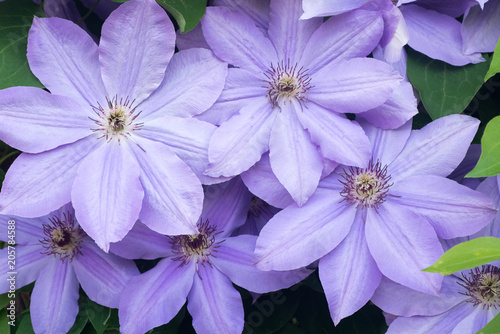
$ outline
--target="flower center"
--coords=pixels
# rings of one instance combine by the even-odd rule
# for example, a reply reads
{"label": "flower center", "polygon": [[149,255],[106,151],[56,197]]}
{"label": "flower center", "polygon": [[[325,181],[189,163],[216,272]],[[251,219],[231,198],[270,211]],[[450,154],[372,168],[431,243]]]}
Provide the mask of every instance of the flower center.
{"label": "flower center", "polygon": [[457,283],[461,286],[465,288],[465,292],[461,292],[461,294],[471,297],[466,301],[473,303],[474,306],[481,305],[483,309],[489,309],[491,306],[495,308],[500,307],[500,268],[490,265],[484,265],[484,266],[473,268],[468,275],[462,274],[462,276]]}
{"label": "flower center", "polygon": [[344,181],[339,181],[344,185],[344,189],[340,193],[341,195],[348,204],[356,205],[356,208],[363,208],[368,207],[377,209],[379,205],[385,201],[389,189],[392,184],[388,182],[391,177],[387,173],[387,166],[382,167],[378,161],[375,165],[371,160],[367,168],[350,167],[348,171],[344,170],[343,174],[341,175]]}
{"label": "flower center", "polygon": [[134,100],[132,101],[128,100],[128,98],[118,100],[117,96],[111,100],[107,99],[107,107],[105,108],[98,103],[98,107],[92,107],[95,113],[98,117],[97,119],[89,118],[98,125],[98,128],[91,130],[103,134],[98,138],[104,138],[109,142],[115,139],[119,142],[123,138],[130,138],[132,132],[140,129],[144,124],[134,122],[141,112],[135,113],[137,107],[133,107]]}
{"label": "flower center", "polygon": [[301,106],[308,102],[307,92],[311,87],[310,82],[311,80],[307,74],[307,70],[303,69],[304,68],[297,69],[298,64],[292,65],[288,62],[286,65],[283,61],[275,67],[271,64],[271,68],[267,70],[264,74],[268,80],[264,80],[267,84],[267,97],[273,108],[277,106],[280,108],[280,103],[285,104],[295,98]]}
{"label": "flower center", "polygon": [[71,262],[76,254],[81,254],[80,250],[81,246],[82,238],[86,235],[79,225],[75,227],[75,222],[73,216],[70,214],[63,214],[63,221],[58,217],[49,218],[50,224],[43,224],[43,230],[46,237],[40,241],[45,249],[42,253],[48,255],[52,254],[63,261],[69,258]]}

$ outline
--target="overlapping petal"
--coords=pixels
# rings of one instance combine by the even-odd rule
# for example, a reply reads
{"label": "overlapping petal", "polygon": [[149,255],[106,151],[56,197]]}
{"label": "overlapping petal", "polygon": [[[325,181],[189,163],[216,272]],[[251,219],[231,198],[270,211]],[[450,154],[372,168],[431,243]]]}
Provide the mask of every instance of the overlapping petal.
{"label": "overlapping petal", "polygon": [[330,0],[303,0],[303,8],[304,12],[300,19],[307,19],[312,17],[323,16],[332,16],[358,8],[365,4],[367,0],[338,0],[334,1]]}
{"label": "overlapping petal", "polygon": [[480,6],[475,6],[470,9],[464,18],[461,28],[461,32],[463,40],[463,50],[464,54],[473,54],[479,52],[493,52],[500,37],[500,32],[498,28],[500,21],[500,1],[490,1],[485,4],[485,8],[481,10]]}
{"label": "overlapping petal", "polygon": [[[44,238],[44,234],[42,226],[45,222],[46,217],[40,218],[26,218],[14,216],[8,216],[0,215],[0,230],[2,233],[0,239],[6,242],[10,239],[7,237],[14,235],[15,243],[18,245],[31,245],[35,244],[40,245],[39,240]],[[10,230],[15,230],[14,231],[9,233]],[[11,224],[8,224],[10,220]],[[13,226],[10,228],[9,230],[9,226]]]}

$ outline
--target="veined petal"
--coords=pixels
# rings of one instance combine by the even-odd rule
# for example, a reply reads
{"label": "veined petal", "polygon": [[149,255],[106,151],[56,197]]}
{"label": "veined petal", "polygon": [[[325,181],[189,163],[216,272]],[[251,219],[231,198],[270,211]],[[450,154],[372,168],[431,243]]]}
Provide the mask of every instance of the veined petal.
{"label": "veined petal", "polygon": [[298,205],[302,206],[312,194],[316,188],[320,179],[323,168],[323,158],[317,146],[313,144],[307,131],[303,128],[298,119],[296,113],[302,113],[301,107],[296,100],[292,100],[289,104],[284,104],[280,106],[280,111],[277,115],[271,131],[269,143],[269,156],[272,169],[274,173],[280,182],[287,190]]}
{"label": "veined petal", "polygon": [[257,236],[249,235],[239,235],[239,236],[226,239],[217,250],[216,257],[211,260],[217,269],[230,278],[233,283],[250,291],[258,293],[264,293],[287,288],[301,281],[313,271],[305,269],[299,269],[291,271],[263,271],[257,268],[253,263],[253,257]]}
{"label": "veined petal", "polygon": [[137,334],[142,334],[153,328],[169,322],[178,312],[185,303],[189,292],[192,287],[194,274],[196,276],[194,263],[191,265],[179,266],[179,262],[168,259],[163,259],[151,270],[132,279],[123,292],[119,307],[120,330],[124,333]]}
{"label": "veined petal", "polygon": [[130,260],[123,259],[113,254],[105,254],[92,240],[88,239],[82,244],[81,253],[76,256],[72,263],[76,275],[83,289],[90,299],[99,304],[112,308],[118,308],[120,298],[125,287],[132,278],[140,274],[134,262]]}
{"label": "veined petal", "polygon": [[210,140],[209,149],[209,163],[208,170],[204,173],[213,177],[238,175],[249,168],[259,160],[263,154],[269,150],[269,139],[272,125],[277,113],[273,110],[267,100],[263,99],[258,104],[250,105],[241,109],[240,114],[233,117],[228,121],[223,123],[214,133]]}
{"label": "veined petal", "polygon": [[169,235],[188,234],[194,234],[198,231],[196,224],[201,213],[203,198],[203,191],[199,180],[187,165],[164,144],[136,137],[137,145],[131,145],[132,150],[141,168],[141,174],[140,179],[145,192],[144,200],[140,214],[141,221],[156,232]]}
{"label": "veined petal", "polygon": [[[44,250],[41,244],[39,243],[35,245],[21,245],[15,246],[15,274],[10,273],[14,270],[9,269],[8,252],[8,248],[1,249],[0,254],[5,260],[0,263],[0,293],[7,293],[10,289],[12,282],[15,286],[14,290],[18,289],[36,280],[39,276],[41,272],[47,265],[49,261],[54,260],[52,257],[45,254],[41,254]],[[14,277],[14,280],[9,281],[12,277]]]}
{"label": "veined petal", "polygon": [[496,1],[489,1],[482,10],[479,6],[473,6],[467,13],[461,26],[461,33],[463,40],[463,52],[468,55],[480,52],[493,52],[500,37],[500,31],[498,27],[500,24],[500,2]]}
{"label": "veined petal", "polygon": [[74,142],[91,134],[90,128],[93,124],[87,116],[87,111],[73,100],[62,96],[53,95],[41,89],[32,87],[13,87],[0,91],[0,121],[3,125],[0,129],[0,138],[9,145],[27,153],[37,153],[55,148],[62,145]]}
{"label": "veined petal", "polygon": [[423,272],[421,270],[433,264],[444,253],[433,228],[425,219],[418,216],[411,211],[389,200],[380,205],[377,211],[371,209],[367,210],[366,225],[366,238],[369,249],[381,272],[390,279],[401,284],[421,292],[438,295],[442,280],[442,275]]}
{"label": "veined petal", "polygon": [[72,326],[75,320],[79,310],[78,304],[79,292],[79,284],[73,269],[69,261],[64,262],[54,259],[49,261],[37,280],[35,284],[31,298],[30,311],[33,328],[36,333],[67,333]]}
{"label": "veined petal", "polygon": [[101,73],[98,58],[98,47],[89,35],[82,29],[72,22],[58,18],[39,18],[35,17],[28,38],[28,50],[27,55],[31,70],[43,84],[53,94],[70,97],[83,106],[88,105],[90,111],[90,106],[98,103],[105,104],[106,91],[101,78]]}
{"label": "veined petal", "polygon": [[[484,3],[489,0],[442,0],[438,1],[432,0],[418,0],[418,5],[424,8],[431,10],[453,17],[458,17],[462,15],[472,6],[476,5],[476,3]],[[410,0],[405,2],[411,2]]]}
{"label": "veined petal", "polygon": [[200,114],[212,106],[219,96],[224,87],[226,77],[228,72],[227,65],[214,56],[210,50],[196,48],[179,52],[175,54],[169,64],[165,73],[165,78],[158,88],[138,107],[142,111],[141,116],[141,121],[145,121],[167,115],[181,117],[191,117]]}
{"label": "veined petal", "polygon": [[446,239],[470,235],[479,231],[494,219],[496,212],[488,196],[443,177],[428,175],[415,175],[396,182],[390,189],[391,200],[411,210],[416,214],[425,217],[435,229],[438,237]]}
{"label": "veined petal", "polygon": [[247,0],[243,1],[225,0],[214,0],[210,3],[215,6],[224,6],[229,8],[234,11],[237,11],[244,14],[249,17],[255,22],[256,26],[263,30],[267,32],[269,23],[270,0]]}
{"label": "veined petal", "polygon": [[364,224],[359,210],[349,233],[343,241],[328,254],[321,258],[319,262],[319,277],[327,299],[330,312],[332,319],[336,325],[344,318],[354,313],[366,304],[373,294],[380,282],[382,275],[370,253],[365,239]]}
{"label": "veined petal", "polygon": [[188,296],[188,304],[187,308],[193,319],[193,326],[197,333],[204,334],[218,333],[223,334],[242,333],[244,324],[244,314],[243,305],[240,294],[232,285],[231,281],[224,275],[215,268],[208,266],[198,266],[199,274],[194,277],[193,287]]}
{"label": "veined petal", "polygon": [[231,11],[227,8],[223,7],[208,7],[201,21],[204,35],[208,43],[216,55],[221,59],[235,66],[252,71],[257,73],[264,72],[268,69],[271,63],[277,63],[278,60],[275,49],[269,39],[264,36],[251,19],[243,14],[236,11]]}
{"label": "veined petal", "polygon": [[392,10],[383,13],[385,21],[385,27],[384,34],[381,40],[380,45],[383,51],[384,58],[387,62],[392,63],[399,61],[403,53],[403,48],[408,42],[409,36],[405,21],[401,11],[397,8],[393,6]]}
{"label": "veined petal", "polygon": [[99,59],[102,69],[102,78],[108,91],[108,96],[128,97],[139,103],[148,96],[159,86],[164,77],[165,71],[175,48],[175,33],[173,25],[163,9],[154,0],[136,0],[123,4],[109,16],[103,25],[101,39],[99,47]]}
{"label": "veined petal", "polygon": [[300,18],[303,20],[314,17],[322,16],[332,16],[352,10],[360,7],[366,3],[366,0],[338,0],[334,1],[330,0],[303,0],[303,10],[304,12]]}
{"label": "veined petal", "polygon": [[293,204],[276,214],[262,229],[256,245],[255,260],[257,267],[263,270],[289,270],[304,267],[327,254],[341,242],[348,233],[353,222],[356,210],[342,203],[342,198],[339,193],[324,189],[318,189],[303,207]]}
{"label": "veined petal", "polygon": [[[31,245],[35,244],[40,245],[39,240],[44,238],[44,234],[42,224],[46,223],[46,217],[38,218],[26,218],[14,216],[10,216],[0,215],[0,240],[7,242],[8,240],[9,232],[8,231],[14,228],[9,228],[10,225],[15,226],[15,243],[18,245]],[[11,224],[8,224],[10,220]],[[14,222],[12,225],[12,220]]]}
{"label": "veined petal", "polygon": [[456,168],[463,159],[479,125],[479,121],[475,118],[469,116],[459,115],[449,115],[436,120],[430,123],[423,128],[412,132],[403,150],[389,166],[389,171],[393,181],[399,180],[412,175],[434,175],[446,177]]}
{"label": "veined petal", "polygon": [[71,188],[78,168],[81,162],[85,157],[102,144],[93,135],[73,143],[61,146],[49,151],[37,154],[22,154],[16,159],[7,172],[0,196],[0,208],[2,214],[11,214],[26,217],[39,217],[45,215],[71,201]]}
{"label": "veined petal", "polygon": [[461,321],[459,323],[453,330],[452,334],[471,333],[475,333],[480,332],[483,327],[497,314],[498,314],[498,310],[496,310],[492,307],[488,309],[484,309],[481,307],[476,307],[473,311]]}

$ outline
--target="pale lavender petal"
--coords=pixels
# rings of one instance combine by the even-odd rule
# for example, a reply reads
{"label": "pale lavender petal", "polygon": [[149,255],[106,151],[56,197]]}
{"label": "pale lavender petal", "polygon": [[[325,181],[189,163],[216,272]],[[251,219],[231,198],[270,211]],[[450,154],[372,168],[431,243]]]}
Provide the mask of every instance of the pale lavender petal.
{"label": "pale lavender petal", "polygon": [[[390,63],[396,62],[400,60],[404,50],[403,48],[407,43],[409,39],[409,36],[407,28],[403,15],[399,9],[393,6],[383,12],[385,27],[383,36],[380,42],[380,47],[382,51],[384,60]],[[382,0],[386,4],[389,2]]]}
{"label": "pale lavender petal", "polygon": [[110,142],[103,145],[82,161],[79,168],[73,184],[71,195],[76,217],[84,231],[105,251],[109,251],[109,243],[121,240],[132,227],[138,218],[144,193],[143,188],[139,180],[140,170],[139,166],[132,155],[128,151],[127,143]]}
{"label": "pale lavender petal", "polygon": [[99,304],[112,308],[118,308],[120,298],[125,287],[132,278],[140,274],[134,262],[130,260],[123,259],[113,254],[106,254],[89,238],[82,244],[81,253],[76,256],[72,263],[76,275],[84,291],[90,299]]}
{"label": "pale lavender petal", "polygon": [[104,104],[106,93],[102,80],[98,58],[98,49],[96,44],[86,32],[72,22],[58,18],[35,18],[29,34],[27,55],[31,70],[52,94],[70,97],[83,106],[86,105],[90,106],[99,103]]}
{"label": "pale lavender petal", "polygon": [[[15,246],[15,263],[9,263],[8,254],[9,249],[7,247],[0,250],[0,254],[5,260],[0,262],[0,293],[2,294],[9,291],[11,282],[15,284],[14,290],[22,287],[36,280],[42,271],[47,265],[54,258],[45,254],[40,254],[45,250],[39,242],[37,245],[31,245]],[[15,269],[15,273],[9,266],[14,265]],[[10,281],[7,280],[13,277],[15,278]]]}
{"label": "pale lavender petal", "polygon": [[477,188],[478,191],[489,196],[491,199],[493,204],[496,208],[500,209],[500,176],[492,176],[494,177],[489,177],[487,178],[482,182],[480,184]]}
{"label": "pale lavender petal", "polygon": [[363,167],[367,165],[370,158],[370,144],[368,139],[359,125],[347,119],[344,115],[340,115],[314,103],[310,102],[302,113],[300,110],[297,114],[303,127],[308,130],[312,142],[319,146],[323,156],[338,163]]}
{"label": "pale lavender petal", "polygon": [[356,210],[342,203],[342,198],[339,193],[323,189],[318,189],[305,205],[300,207],[294,204],[276,214],[263,228],[257,241],[255,256],[257,267],[263,270],[289,270],[304,267],[327,254],[341,242],[348,233],[353,222]]}
{"label": "pale lavender petal", "polygon": [[322,16],[332,16],[352,10],[360,7],[366,3],[366,0],[338,0],[334,1],[330,0],[303,0],[303,10],[304,12],[300,19],[306,19],[314,17]]}
{"label": "pale lavender petal", "polygon": [[406,22],[409,35],[408,45],[414,49],[432,58],[441,60],[456,66],[460,66],[472,63],[477,63],[484,60],[480,54],[466,55],[462,54],[462,38],[460,32],[460,23],[452,17],[414,5],[400,7]]}
{"label": "pale lavender petal", "polygon": [[257,236],[249,235],[242,235],[226,239],[217,250],[216,256],[212,261],[216,268],[229,277],[232,282],[250,291],[258,293],[264,293],[287,288],[301,281],[313,271],[305,269],[299,269],[291,271],[260,271],[253,263],[253,256]]}
{"label": "pale lavender petal", "polygon": [[[466,185],[472,189],[476,189],[482,179],[476,178],[465,178],[465,175],[469,173],[476,165],[480,157],[481,153],[481,144],[471,144],[463,160],[452,173],[447,176],[448,178],[456,181],[462,184]],[[475,186],[471,186],[476,182]]]}
{"label": "pale lavender petal", "polygon": [[175,47],[175,33],[173,25],[163,9],[154,0],[137,0],[123,4],[109,16],[103,25],[101,39],[99,47],[99,59],[102,69],[102,77],[110,97],[129,98],[139,103],[158,87],[162,81],[169,61],[173,54]]}
{"label": "pale lavender petal", "polygon": [[103,144],[94,137],[90,136],[74,143],[62,146],[52,150],[34,155],[23,153],[16,159],[7,172],[0,195],[0,208],[2,214],[11,214],[26,217],[39,217],[45,215],[71,201],[71,187],[81,161],[91,152]]}
{"label": "pale lavender petal", "polygon": [[370,253],[365,239],[364,228],[364,223],[359,210],[349,233],[343,241],[327,255],[320,259],[319,264],[319,277],[327,299],[330,312],[332,319],[336,325],[344,318],[354,313],[366,304],[373,294],[380,282],[382,275]]}
{"label": "pale lavender petal", "polygon": [[228,121],[223,123],[214,133],[210,141],[209,148],[209,167],[205,174],[213,177],[238,175],[252,166],[261,158],[262,154],[269,150],[269,139],[272,126],[278,112],[277,110],[272,110],[268,101],[263,99],[259,104],[249,105],[240,110],[240,114],[233,117]]}
{"label": "pale lavender petal", "polygon": [[0,239],[6,242],[10,239],[8,237],[14,235],[16,245],[31,245],[35,244],[40,245],[39,240],[45,237],[43,230],[42,225],[46,223],[46,217],[36,218],[26,218],[14,216],[8,216],[0,215]]}
{"label": "pale lavender petal", "polygon": [[292,63],[299,61],[307,43],[314,32],[323,22],[323,18],[315,18],[307,20],[299,20],[303,12],[302,7],[302,0],[272,0],[270,6],[270,17],[268,33],[269,37],[277,52],[279,59],[284,60],[288,60]]}
{"label": "pale lavender petal", "polygon": [[169,237],[155,232],[139,221],[137,221],[133,227],[122,240],[116,243],[112,243],[110,246],[110,252],[111,252],[127,259],[146,259],[153,260],[153,259],[169,257],[173,255]]}
{"label": "pale lavender petal", "polygon": [[458,280],[455,276],[444,276],[439,296],[423,293],[394,282],[383,276],[381,283],[371,298],[373,303],[386,312],[400,316],[408,317],[420,315],[427,316],[431,316],[440,314],[449,310],[470,297],[461,294],[463,287],[457,284]]}
{"label": "pale lavender petal", "polygon": [[265,153],[257,163],[249,169],[241,174],[242,179],[250,191],[268,203],[279,208],[284,208],[293,203],[294,201],[288,192],[279,181],[272,170],[269,158],[269,154]]}
{"label": "pale lavender petal", "polygon": [[477,232],[492,220],[497,212],[494,208],[489,197],[481,193],[443,177],[428,175],[417,175],[406,178],[395,183],[390,189],[391,200],[411,210],[418,215],[425,217],[435,229],[438,237],[446,239],[473,234]]}
{"label": "pale lavender petal", "polygon": [[298,119],[296,114],[303,112],[300,105],[296,100],[292,100],[289,104],[281,105],[281,109],[277,116],[272,128],[269,143],[269,156],[272,169],[274,173],[280,182],[287,190],[298,205],[302,206],[312,194],[316,188],[320,179],[323,168],[323,159],[316,145],[312,143],[307,130],[303,128]]}
{"label": "pale lavender petal", "polygon": [[31,297],[30,311],[33,328],[36,333],[67,333],[72,326],[75,320],[79,310],[78,304],[79,292],[79,284],[73,269],[69,261],[64,262],[54,259],[49,261],[37,280],[34,287]]}
{"label": "pale lavender petal", "polygon": [[493,52],[500,37],[500,29],[497,28],[500,26],[500,1],[490,1],[486,4],[484,9],[481,9],[480,6],[475,6],[470,9],[464,18],[461,28],[461,32],[463,40],[463,52],[468,55],[479,52]]}
{"label": "pale lavender petal", "polygon": [[467,316],[454,328],[453,332],[454,334],[467,333],[476,333],[482,329],[498,312],[498,310],[496,310],[492,307],[487,309],[483,309],[482,307],[475,307],[475,309]]}
{"label": "pale lavender petal", "polygon": [[209,266],[199,266],[199,274],[194,277],[193,287],[188,296],[188,304],[187,308],[193,319],[192,325],[198,334],[209,334],[216,333],[223,334],[242,333],[244,324],[244,314],[243,305],[240,294],[232,285],[231,281],[223,274],[216,269]]}
{"label": "pale lavender petal", "polygon": [[434,175],[446,177],[454,170],[463,159],[479,125],[479,121],[475,118],[463,115],[449,115],[436,120],[430,123],[420,130],[413,131],[408,140],[401,154],[388,166],[393,182],[412,175]]}
{"label": "pale lavender petal", "polygon": [[[403,48],[399,61],[391,63],[387,63],[390,65],[403,77],[404,81],[408,81],[407,70],[407,54],[405,50]],[[378,46],[372,51],[373,58],[380,60],[385,60],[383,53],[383,50]]]}
{"label": "pale lavender petal", "polygon": [[204,37],[200,23],[191,30],[185,33],[181,33],[180,30],[176,30],[176,45],[177,49],[181,51],[186,50],[193,48],[201,48],[210,49],[210,48]]}
{"label": "pale lavender petal", "polygon": [[253,20],[257,27],[263,31],[268,31],[269,22],[270,0],[212,0],[211,4],[215,6],[224,6],[229,8],[234,11],[237,11],[244,14]]}
{"label": "pale lavender petal", "polygon": [[142,204],[142,209],[139,216],[142,222],[150,228],[159,233],[170,235],[185,234],[195,234],[198,230],[196,225],[202,209],[203,191],[199,180],[187,165],[164,144],[136,137],[137,145],[131,144],[132,150],[141,168],[141,174],[140,179],[145,192],[144,200]]}
{"label": "pale lavender petal", "polygon": [[227,64],[222,62],[216,58],[210,50],[200,49],[192,49],[176,53],[172,58],[165,73],[165,79],[161,84],[137,109],[142,110],[141,117],[142,122],[165,115],[183,117],[189,117],[200,114],[212,106],[219,96],[224,86],[227,73]]}
{"label": "pale lavender petal", "polygon": [[211,225],[217,227],[217,231],[222,233],[216,235],[218,239],[231,235],[233,231],[241,226],[245,223],[252,199],[253,195],[251,194],[243,183],[240,177],[236,177],[231,180],[224,183],[210,186],[206,188],[205,193],[202,213],[200,218],[204,221],[208,219]]}
{"label": "pale lavender petal", "polygon": [[[425,8],[444,14],[448,15],[452,17],[458,17],[462,15],[472,6],[476,5],[478,3],[474,0],[438,0],[440,1],[432,0],[418,0],[418,5]],[[485,0],[478,0],[479,4]]]}
{"label": "pale lavender petal", "polygon": [[443,277],[439,274],[433,274],[420,271],[433,264],[444,253],[433,228],[425,219],[418,216],[411,211],[391,202],[392,198],[381,205],[377,210],[371,209],[367,211],[366,224],[366,237],[369,249],[381,272],[391,280],[421,292],[438,295]]}
{"label": "pale lavender petal", "polygon": [[193,283],[193,278],[196,274],[194,264],[180,267],[180,262],[169,259],[163,259],[151,270],[132,279],[123,292],[119,307],[120,330],[124,333],[142,334],[153,328],[169,322],[178,312],[185,303],[188,295]]}
{"label": "pale lavender petal", "polygon": [[264,36],[252,20],[243,14],[235,11],[231,11],[227,8],[223,7],[208,7],[204,16],[201,21],[204,35],[208,43],[216,55],[221,59],[235,66],[258,73],[266,71],[272,62],[276,64],[278,60],[275,49],[269,39]]}
{"label": "pale lavender petal", "polygon": [[27,153],[37,153],[49,150],[64,144],[72,143],[91,134],[90,129],[94,123],[88,118],[89,112],[75,101],[66,97],[53,95],[41,89],[32,87],[14,87],[0,91],[0,121],[2,125],[0,132],[0,138],[9,145]]}
{"label": "pale lavender petal", "polygon": [[301,63],[304,67],[308,69],[310,74],[314,74],[318,70],[335,60],[340,59],[346,60],[356,57],[365,57],[373,50],[378,43],[382,35],[384,24],[381,13],[373,11],[361,10],[351,12],[336,16],[322,24],[311,37],[305,48]]}

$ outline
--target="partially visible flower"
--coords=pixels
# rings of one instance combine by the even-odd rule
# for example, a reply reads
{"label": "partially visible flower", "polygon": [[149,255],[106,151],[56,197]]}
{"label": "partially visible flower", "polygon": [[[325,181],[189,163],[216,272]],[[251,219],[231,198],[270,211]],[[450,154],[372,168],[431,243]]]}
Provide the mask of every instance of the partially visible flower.
{"label": "partially visible flower", "polygon": [[299,282],[309,274],[310,270],[300,269],[286,272],[260,271],[252,263],[256,237],[252,235],[229,236],[245,222],[252,197],[238,177],[226,183],[207,187],[205,193],[205,203],[196,234],[170,237],[159,235],[138,224],[132,230],[121,242],[112,245],[111,251],[124,256],[133,258],[137,256],[152,258],[165,257],[154,268],[132,280],[125,290],[119,306],[120,330],[124,333],[143,333],[155,327],[168,322],[175,316],[187,300],[187,308],[193,318],[193,325],[197,333],[217,333],[226,334],[243,332],[244,314],[242,301],[239,292],[233,287],[233,283],[255,293],[263,293],[289,287]]}
{"label": "partially visible flower", "polygon": [[[58,17],[70,20],[76,23],[80,22],[82,18],[74,0],[43,0],[43,8],[47,17]],[[111,1],[113,0],[99,0],[96,4],[96,0],[81,0],[82,4],[89,10],[92,9],[92,12],[99,16],[103,21],[121,4]]]}
{"label": "partially visible flower", "polygon": [[477,232],[492,220],[496,212],[487,196],[446,178],[462,160],[479,124],[478,120],[468,116],[452,115],[434,121],[420,130],[411,131],[410,122],[397,130],[382,130],[364,123],[363,127],[371,141],[373,155],[370,165],[365,168],[340,166],[329,176],[323,179],[315,193],[303,207],[292,204],[275,215],[263,228],[257,241],[255,255],[257,267],[266,270],[288,270],[305,266],[319,259],[319,275],[329,306],[333,321],[337,323],[343,318],[355,312],[368,301],[384,276],[403,285],[427,294],[438,294],[442,279],[441,275],[422,272],[423,268],[430,266],[444,253],[438,238],[452,238]]}
{"label": "partially visible flower", "polygon": [[[9,267],[8,261],[2,261],[0,265],[0,293],[8,292],[12,281],[8,280],[12,271],[16,271],[14,283],[16,290],[36,280],[31,298],[30,307],[31,319],[35,333],[67,333],[72,326],[79,311],[78,302],[80,285],[90,299],[109,308],[117,308],[121,294],[127,283],[139,273],[134,261],[123,259],[113,254],[105,254],[84,232],[75,218],[72,206],[68,204],[46,216],[32,219],[12,216],[0,216],[0,227],[2,231],[2,240],[7,241],[9,221],[14,219],[15,232],[14,239],[16,243],[15,250],[16,254],[15,269]],[[9,248],[0,250],[6,260]]]}
{"label": "partially visible flower", "polygon": [[480,52],[493,52],[500,38],[500,0],[490,0],[485,3],[479,3],[482,5],[473,6],[465,13],[461,29],[461,32],[463,40],[463,52],[468,55]]}
{"label": "partially visible flower", "polygon": [[241,227],[234,231],[233,236],[236,236],[242,234],[258,235],[263,227],[274,215],[281,210],[270,205],[261,199],[256,196],[253,196],[251,201],[249,210],[247,214],[247,220]]}

